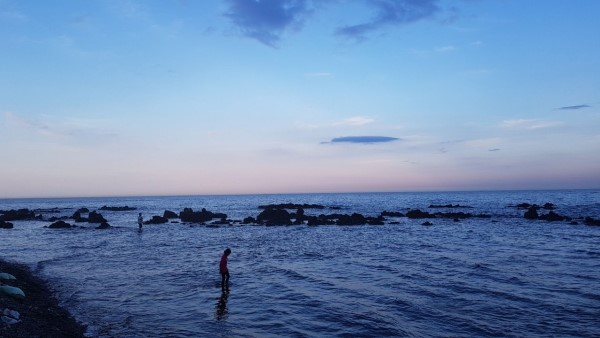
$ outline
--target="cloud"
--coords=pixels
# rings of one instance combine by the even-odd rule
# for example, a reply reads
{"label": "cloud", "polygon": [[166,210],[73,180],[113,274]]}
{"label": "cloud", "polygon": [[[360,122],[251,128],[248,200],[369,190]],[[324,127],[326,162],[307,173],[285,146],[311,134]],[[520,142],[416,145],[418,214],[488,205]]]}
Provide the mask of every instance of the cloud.
{"label": "cloud", "polygon": [[439,11],[437,4],[438,0],[362,0],[370,7],[374,9],[375,13],[371,19],[365,22],[358,24],[344,26],[337,29],[336,34],[348,38],[354,39],[359,41],[366,39],[367,35],[384,27],[389,26],[395,26],[414,22],[431,17]]}
{"label": "cloud", "polygon": [[348,126],[360,126],[372,123],[374,120],[370,118],[357,116],[358,117],[352,117],[344,120],[340,122],[333,124],[337,126],[343,125]]}
{"label": "cloud", "polygon": [[490,149],[487,151],[492,152],[496,152],[502,150],[499,148],[492,148],[494,149]]}
{"label": "cloud", "polygon": [[559,121],[547,121],[536,119],[516,119],[514,120],[504,120],[501,126],[505,128],[518,129],[526,129],[530,130],[539,129],[544,129],[548,128],[555,127],[563,123]]}
{"label": "cloud", "polygon": [[590,108],[591,106],[584,104],[580,104],[582,105],[566,106],[558,108],[560,110],[575,110],[587,108]]}
{"label": "cloud", "polygon": [[259,1],[251,0],[225,0],[229,7],[225,15],[240,29],[242,34],[246,36],[254,39],[268,46],[273,47],[277,46],[283,33],[291,27],[302,24],[310,12],[307,0],[263,0]]}
{"label": "cloud", "polygon": [[454,46],[442,46],[444,47],[439,47],[434,50],[439,53],[444,53],[453,52],[457,50],[458,49]]}
{"label": "cloud", "polygon": [[365,144],[380,143],[384,143],[399,140],[398,138],[383,136],[348,136],[346,137],[333,138],[330,142],[322,142],[323,144],[334,143],[360,143]]}
{"label": "cloud", "polygon": [[4,120],[7,124],[25,131],[29,131],[42,136],[46,140],[52,140],[60,142],[66,142],[71,144],[84,145],[93,145],[103,143],[107,141],[115,139],[119,135],[113,132],[100,129],[94,125],[99,121],[87,120],[62,120],[49,123],[34,119],[27,118],[12,112],[4,112]]}

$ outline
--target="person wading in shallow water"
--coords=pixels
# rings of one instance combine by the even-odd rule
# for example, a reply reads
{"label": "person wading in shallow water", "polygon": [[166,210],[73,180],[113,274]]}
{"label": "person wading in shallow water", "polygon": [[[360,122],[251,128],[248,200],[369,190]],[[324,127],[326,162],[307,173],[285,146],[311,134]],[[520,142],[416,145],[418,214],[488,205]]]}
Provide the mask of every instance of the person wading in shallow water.
{"label": "person wading in shallow water", "polygon": [[228,257],[231,253],[231,251],[229,248],[225,249],[224,253],[221,258],[220,265],[220,273],[222,278],[221,283],[222,292],[223,291],[228,291],[229,281],[230,276],[228,271],[227,262]]}
{"label": "person wading in shallow water", "polygon": [[142,213],[139,213],[138,220],[139,230],[143,229],[142,228],[143,222],[143,218]]}

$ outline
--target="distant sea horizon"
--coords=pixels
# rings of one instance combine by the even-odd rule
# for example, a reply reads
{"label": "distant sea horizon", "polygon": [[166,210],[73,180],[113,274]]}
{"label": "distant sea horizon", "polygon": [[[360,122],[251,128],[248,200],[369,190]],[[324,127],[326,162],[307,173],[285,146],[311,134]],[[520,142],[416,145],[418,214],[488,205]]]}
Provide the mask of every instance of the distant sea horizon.
{"label": "distant sea horizon", "polygon": [[481,189],[433,190],[417,190],[395,191],[335,191],[313,192],[269,192],[247,193],[209,193],[187,194],[145,194],[102,195],[70,195],[60,196],[60,195],[8,197],[0,196],[0,200],[56,199],[76,199],[80,198],[93,199],[120,198],[158,198],[181,197],[205,197],[246,196],[293,195],[323,195],[346,194],[408,194],[431,193],[435,194],[444,193],[500,193],[504,192],[508,193],[529,192],[591,191],[596,190],[600,190],[600,186],[593,188],[560,188],[544,189],[540,188],[532,189]]}

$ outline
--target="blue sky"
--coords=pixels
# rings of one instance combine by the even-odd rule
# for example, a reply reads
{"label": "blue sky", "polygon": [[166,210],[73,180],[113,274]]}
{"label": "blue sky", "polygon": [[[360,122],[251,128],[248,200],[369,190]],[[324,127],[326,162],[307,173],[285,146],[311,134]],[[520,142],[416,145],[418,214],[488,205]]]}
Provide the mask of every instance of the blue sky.
{"label": "blue sky", "polygon": [[600,188],[600,1],[442,0],[161,0],[76,0],[34,1],[0,0],[0,197],[150,195],[516,189]]}

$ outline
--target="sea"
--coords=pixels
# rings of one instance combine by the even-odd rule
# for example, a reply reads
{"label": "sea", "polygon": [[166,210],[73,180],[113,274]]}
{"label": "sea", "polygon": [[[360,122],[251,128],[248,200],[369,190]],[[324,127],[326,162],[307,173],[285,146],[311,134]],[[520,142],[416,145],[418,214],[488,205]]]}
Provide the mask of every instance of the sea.
{"label": "sea", "polygon": [[[29,266],[35,274],[47,280],[62,305],[88,327],[88,337],[600,337],[600,226],[585,225],[583,217],[600,218],[600,190],[299,194],[219,196],[133,197],[40,199],[1,199],[0,210],[21,209],[40,209],[43,220],[13,221],[14,229],[0,229],[0,258]],[[358,213],[375,217],[386,211],[402,213],[415,209],[432,213],[456,211],[489,215],[456,220],[451,218],[415,219],[400,216],[386,217],[383,225],[297,225],[281,226],[243,225],[240,220],[260,214],[259,206],[285,203],[323,205],[325,209],[305,209],[305,215]],[[183,223],[175,218],[164,224],[146,225],[138,231],[138,212],[148,219],[169,209],[177,213],[186,208],[226,214],[232,225]],[[100,231],[95,224],[69,222],[78,226],[70,229],[50,229],[48,218],[72,215],[79,207],[97,211],[103,206],[130,206],[134,211],[99,211],[112,227]],[[524,219],[525,210],[515,207],[520,203],[555,205],[554,212],[573,220],[553,222]],[[225,248],[230,248],[229,269],[231,276],[229,293],[220,289],[219,262]],[[455,208],[431,209],[434,205]]]}

